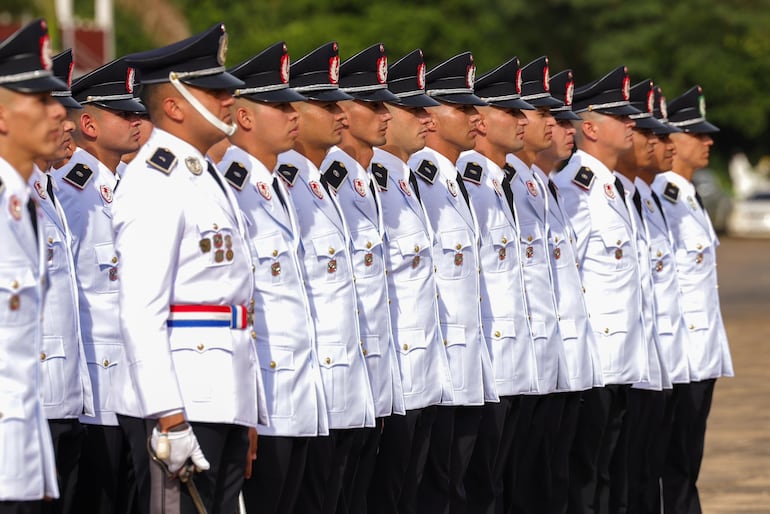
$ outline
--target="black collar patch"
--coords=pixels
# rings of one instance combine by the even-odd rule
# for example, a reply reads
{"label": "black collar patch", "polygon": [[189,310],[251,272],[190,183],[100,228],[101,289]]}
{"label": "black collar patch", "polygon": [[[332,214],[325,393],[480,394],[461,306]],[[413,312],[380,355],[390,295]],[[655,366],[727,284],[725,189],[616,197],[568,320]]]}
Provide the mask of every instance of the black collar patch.
{"label": "black collar patch", "polygon": [[330,187],[336,192],[347,177],[348,171],[343,163],[339,161],[333,161],[324,173],[324,177],[329,187]]}
{"label": "black collar patch", "polygon": [[414,172],[423,179],[423,180],[432,185],[434,183],[438,170],[437,166],[432,162],[428,160],[422,160]]}
{"label": "black collar patch", "polygon": [[146,162],[152,167],[168,175],[174,168],[177,162],[176,156],[167,148],[158,148]]}
{"label": "black collar patch", "polygon": [[464,180],[475,184],[480,185],[483,172],[483,168],[479,164],[475,162],[468,162],[463,173],[463,178]]}
{"label": "black collar patch", "polygon": [[679,197],[680,191],[679,187],[675,184],[671,182],[667,182],[666,186],[663,192],[664,198],[673,203],[677,202]]}
{"label": "black collar patch", "polygon": [[381,164],[372,162],[371,167],[371,171],[380,190],[381,191],[387,191],[388,179],[389,173],[387,169]]}
{"label": "black collar patch", "polygon": [[595,178],[594,174],[589,168],[585,167],[581,167],[575,175],[572,180],[575,184],[588,191],[591,187]]}
{"label": "black collar patch", "polygon": [[286,182],[289,187],[293,187],[294,185],[299,171],[297,167],[289,164],[282,164],[277,168],[277,172],[282,179]]}
{"label": "black collar patch", "polygon": [[83,190],[92,177],[94,172],[86,165],[78,162],[63,178],[64,181],[77,188]]}
{"label": "black collar patch", "polygon": [[243,164],[234,160],[228,168],[224,176],[228,183],[239,191],[242,191],[248,177],[249,172]]}
{"label": "black collar patch", "polygon": [[517,173],[517,171],[515,167],[508,163],[506,163],[503,167],[502,169],[505,174],[506,178],[509,182],[513,180]]}

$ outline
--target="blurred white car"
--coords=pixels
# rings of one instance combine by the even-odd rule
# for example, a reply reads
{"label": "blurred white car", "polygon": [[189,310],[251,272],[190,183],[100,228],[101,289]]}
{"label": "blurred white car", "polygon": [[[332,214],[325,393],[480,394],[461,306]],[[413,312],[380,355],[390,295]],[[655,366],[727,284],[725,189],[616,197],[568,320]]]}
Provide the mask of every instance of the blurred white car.
{"label": "blurred white car", "polygon": [[753,193],[743,200],[734,200],[730,214],[727,219],[727,231],[730,236],[751,237],[770,237],[770,191],[763,191]]}

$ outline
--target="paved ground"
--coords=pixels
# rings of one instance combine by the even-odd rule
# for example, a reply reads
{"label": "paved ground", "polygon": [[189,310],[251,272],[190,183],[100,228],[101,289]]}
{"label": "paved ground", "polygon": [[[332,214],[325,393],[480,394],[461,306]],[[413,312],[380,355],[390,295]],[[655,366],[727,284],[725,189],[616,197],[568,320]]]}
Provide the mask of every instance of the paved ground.
{"label": "paved ground", "polygon": [[706,450],[699,483],[704,514],[770,514],[770,240],[740,240],[723,238],[718,254],[720,293],[723,314],[730,342],[737,377],[718,381],[707,433]]}

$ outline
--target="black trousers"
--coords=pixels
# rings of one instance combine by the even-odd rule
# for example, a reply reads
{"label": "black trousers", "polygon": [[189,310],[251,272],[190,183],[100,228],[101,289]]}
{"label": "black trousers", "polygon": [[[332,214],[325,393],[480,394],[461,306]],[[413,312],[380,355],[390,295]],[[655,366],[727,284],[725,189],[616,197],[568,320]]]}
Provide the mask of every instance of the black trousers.
{"label": "black trousers", "polygon": [[247,512],[253,512],[261,514],[285,514],[294,512],[296,501],[305,471],[309,445],[312,438],[300,437],[259,436],[258,445],[258,458],[253,464],[251,479],[245,480],[242,489]]}
{"label": "black trousers", "polygon": [[39,501],[0,501],[0,514],[42,514],[42,504],[45,502]]}
{"label": "black trousers", "polygon": [[662,478],[664,506],[665,513],[688,514],[702,514],[697,487],[697,483],[704,451],[706,425],[711,406],[716,379],[710,379],[686,384],[678,384],[674,386],[674,397],[675,407],[674,418],[669,445]]}
{"label": "black trousers", "polygon": [[610,488],[612,482],[616,491],[625,490],[626,472],[621,470],[626,459],[624,455],[616,456],[617,445],[622,435],[627,404],[627,397],[629,385],[609,385],[602,388],[596,388],[583,392],[578,425],[570,456],[569,514],[607,514],[611,512],[610,500]]}
{"label": "black trousers", "polygon": [[385,419],[373,476],[369,486],[368,497],[368,514],[415,514],[419,513],[417,501],[419,486],[422,479],[429,448],[433,424],[436,418],[438,407],[431,406],[422,409],[408,410],[404,416],[393,415]]}
{"label": "black trousers", "polygon": [[440,406],[433,427],[430,446],[423,479],[420,485],[419,500],[420,511],[435,514],[466,514],[467,500],[464,484],[465,473],[470,462],[476,442],[484,408],[483,406],[460,406],[456,407]]}
{"label": "black trousers", "polygon": [[499,403],[489,403],[484,405],[477,441],[465,477],[465,489],[467,497],[467,512],[477,514],[502,514],[504,507],[504,479],[512,463],[510,458],[517,427],[522,396],[502,396]]}
{"label": "black trousers", "polygon": [[148,420],[117,414],[118,421],[128,445],[131,457],[133,480],[136,490],[133,514],[150,514],[150,476],[149,457],[147,449],[147,438],[150,436],[156,420]]}
{"label": "black trousers", "polygon": [[359,441],[357,445],[358,451],[351,456],[346,467],[341,498],[338,505],[337,514],[365,514],[367,510],[367,494],[374,471],[380,442],[385,419],[389,418],[377,418],[374,428],[359,429]]}
{"label": "black trousers", "polygon": [[[190,422],[204,455],[210,464],[210,470],[194,474],[194,481],[204,506],[209,514],[233,514],[238,507],[238,498],[243,482],[249,445],[248,428],[243,426],[226,424]],[[170,479],[164,475],[161,468],[157,463],[151,462],[151,509],[152,513],[175,514],[198,514],[187,486],[182,484],[175,478]]]}
{"label": "black trousers", "polygon": [[513,501],[509,508],[509,513],[524,514],[546,513],[552,493],[552,465],[560,424],[563,407],[563,395],[554,393],[545,395],[531,395],[523,396],[521,402],[522,418],[517,434],[514,479],[512,486],[514,488]]}
{"label": "black trousers", "polygon": [[130,514],[136,493],[128,445],[120,426],[89,425],[84,423],[85,433],[79,466],[75,498],[75,512],[80,513],[109,514]]}
{"label": "black trousers", "polygon": [[566,514],[568,509],[570,456],[579,420],[582,392],[566,392],[556,394],[561,400],[561,411],[556,439],[554,443],[551,465],[551,495],[548,505],[547,512],[551,514]]}
{"label": "black trousers", "polygon": [[54,449],[60,495],[59,499],[42,503],[42,511],[46,514],[75,514],[74,505],[82,444],[85,436],[85,429],[77,419],[54,419],[48,421]]}

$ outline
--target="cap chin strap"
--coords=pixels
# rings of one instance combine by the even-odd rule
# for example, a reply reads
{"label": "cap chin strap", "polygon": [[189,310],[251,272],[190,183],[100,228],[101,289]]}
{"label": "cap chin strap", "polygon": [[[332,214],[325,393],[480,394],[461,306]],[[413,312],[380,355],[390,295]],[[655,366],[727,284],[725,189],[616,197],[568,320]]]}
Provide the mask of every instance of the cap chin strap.
{"label": "cap chin strap", "polygon": [[221,131],[227,136],[231,136],[236,132],[237,126],[235,123],[227,124],[215,116],[196,98],[193,95],[178,78],[172,71],[169,76],[170,82],[175,88],[205,120]]}

